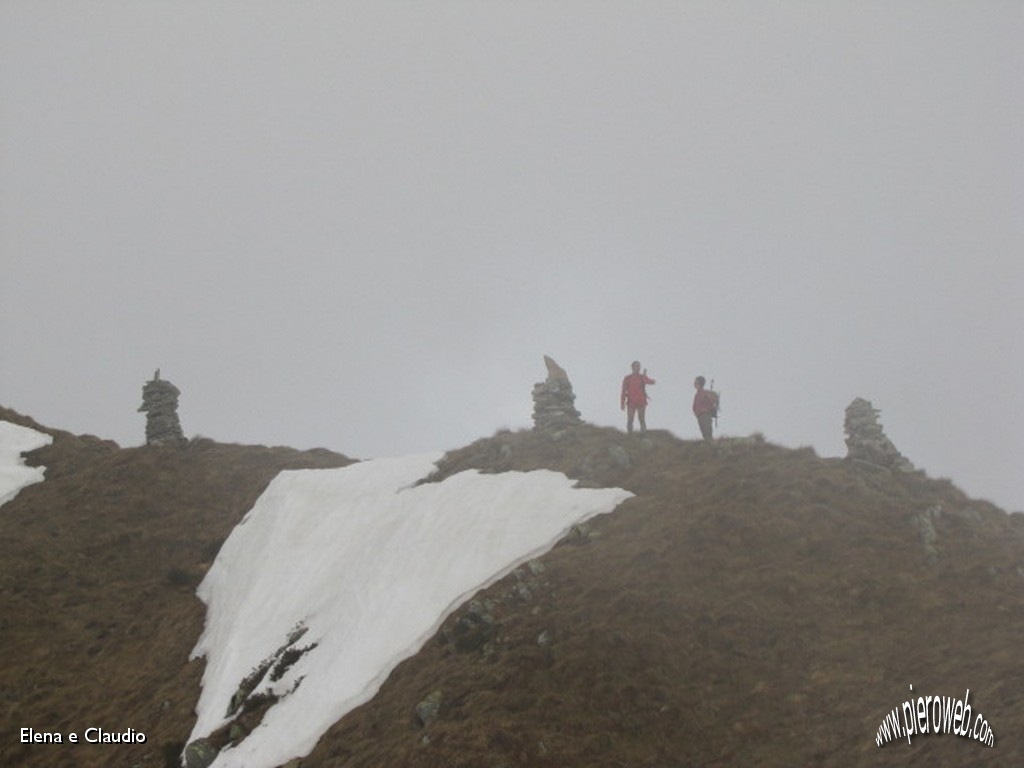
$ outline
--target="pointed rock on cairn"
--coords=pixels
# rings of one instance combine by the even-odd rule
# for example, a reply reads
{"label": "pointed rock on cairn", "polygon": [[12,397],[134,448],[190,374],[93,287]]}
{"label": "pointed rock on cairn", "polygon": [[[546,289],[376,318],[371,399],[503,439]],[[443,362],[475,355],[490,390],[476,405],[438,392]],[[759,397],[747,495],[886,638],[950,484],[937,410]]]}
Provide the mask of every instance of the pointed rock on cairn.
{"label": "pointed rock on cairn", "polygon": [[176,444],[185,442],[177,413],[179,390],[171,382],[160,379],[160,370],[157,369],[152,379],[143,386],[143,401],[138,411],[147,413],[146,430],[146,445]]}
{"label": "pointed rock on cairn", "polygon": [[544,359],[548,372],[547,378],[544,382],[536,383],[532,393],[534,404],[533,420],[535,429],[556,431],[583,423],[579,413],[574,406],[575,396],[567,374],[553,359],[545,355]]}
{"label": "pointed rock on cairn", "polygon": [[846,433],[847,458],[892,470],[907,472],[915,471],[913,464],[901,454],[885,434],[878,420],[879,411],[872,406],[871,402],[858,397],[846,408],[844,428]]}

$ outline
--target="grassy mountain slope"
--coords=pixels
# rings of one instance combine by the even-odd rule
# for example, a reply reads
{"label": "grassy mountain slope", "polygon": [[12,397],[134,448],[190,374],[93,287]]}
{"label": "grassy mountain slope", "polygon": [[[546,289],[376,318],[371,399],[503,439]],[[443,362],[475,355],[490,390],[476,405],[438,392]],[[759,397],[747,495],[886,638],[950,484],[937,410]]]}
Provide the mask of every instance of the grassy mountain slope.
{"label": "grassy mountain slope", "polygon": [[[480,648],[459,649],[460,626],[474,626],[472,611],[458,612],[421,653],[398,668],[376,699],[337,725],[302,767],[351,766],[698,766],[1021,765],[1024,751],[1016,736],[1024,725],[1024,675],[1021,664],[1024,519],[967,498],[948,481],[893,474],[753,441],[722,441],[714,447],[655,433],[645,440],[587,427],[556,443],[531,433],[498,435],[449,456],[443,473],[474,466],[490,470],[556,468],[587,483],[620,485],[638,496],[551,552],[538,575],[524,568],[478,598],[493,601],[494,632]],[[994,750],[950,733],[876,747],[875,736],[884,715],[910,697],[910,684],[919,694],[963,697],[966,689],[997,735]],[[439,717],[423,728],[414,706],[436,690],[442,695]]]}
{"label": "grassy mountain slope", "polygon": [[[0,766],[165,766],[167,754],[179,752],[191,729],[202,665],[187,658],[202,628],[206,611],[193,592],[226,536],[277,473],[284,469],[343,466],[351,461],[332,452],[217,444],[201,440],[184,447],[145,447],[121,449],[112,443],[47,429],[11,411],[0,408],[0,418],[54,435],[54,443],[30,454],[28,464],[47,466],[45,481],[26,488],[0,510],[0,676]],[[21,744],[20,728],[64,733],[96,727],[120,733],[131,727],[148,735],[145,745]]]}
{"label": "grassy mountain slope", "polygon": [[[332,727],[301,768],[407,766],[543,766],[609,768],[625,766],[1024,765],[1024,670],[1016,658],[1024,636],[1024,519],[967,497],[948,481],[891,473],[754,440],[726,440],[709,447],[656,431],[643,438],[585,425],[555,440],[533,432],[501,433],[448,454],[436,478],[471,467],[491,471],[555,468],[589,485],[618,485],[637,494],[617,511],[576,530],[549,554],[494,585],[453,615],[420,653],[397,667],[376,698]],[[46,482],[28,488],[0,511],[0,713],[0,764],[164,766],[191,730],[201,668],[186,658],[202,626],[203,612],[193,588],[228,532],[280,468],[345,464],[338,455],[199,442],[185,448],[121,448],[57,432],[55,443],[31,458],[48,466]],[[994,749],[951,734],[920,736],[878,749],[874,738],[885,715],[911,697],[915,695],[965,696],[996,732]],[[89,725],[144,731],[147,744],[124,746],[19,745],[17,727],[79,732]]]}

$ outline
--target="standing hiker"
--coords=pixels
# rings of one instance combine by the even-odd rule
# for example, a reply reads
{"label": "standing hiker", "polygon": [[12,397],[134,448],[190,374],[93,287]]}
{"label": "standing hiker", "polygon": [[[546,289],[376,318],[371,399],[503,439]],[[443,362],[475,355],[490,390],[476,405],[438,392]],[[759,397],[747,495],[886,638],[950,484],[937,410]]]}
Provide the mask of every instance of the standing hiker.
{"label": "standing hiker", "polygon": [[718,404],[718,395],[712,390],[705,389],[706,379],[702,376],[698,376],[693,383],[696,391],[693,402],[693,411],[697,419],[702,436],[705,441],[712,441],[712,421],[717,416]]}
{"label": "standing hiker", "polygon": [[633,361],[632,366],[632,372],[623,379],[620,398],[620,407],[627,412],[627,432],[632,433],[634,420],[634,416],[638,416],[641,434],[646,432],[645,412],[648,401],[646,386],[655,384],[654,380],[647,376],[646,369],[641,372],[641,367],[639,361]]}

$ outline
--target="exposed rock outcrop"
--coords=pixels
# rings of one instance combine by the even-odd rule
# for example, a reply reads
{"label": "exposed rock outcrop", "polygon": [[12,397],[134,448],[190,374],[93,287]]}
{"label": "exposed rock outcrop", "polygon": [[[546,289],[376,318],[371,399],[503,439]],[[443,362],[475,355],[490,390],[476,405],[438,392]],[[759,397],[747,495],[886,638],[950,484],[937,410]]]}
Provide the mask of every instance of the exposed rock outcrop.
{"label": "exposed rock outcrop", "polygon": [[575,396],[566,371],[551,358],[545,355],[544,359],[548,373],[546,380],[535,384],[533,390],[534,410],[533,415],[534,429],[557,431],[583,423],[580,414],[574,406]]}
{"label": "exposed rock outcrop", "polygon": [[143,401],[138,410],[147,413],[146,430],[146,445],[178,444],[185,442],[177,412],[180,390],[170,382],[160,378],[160,370],[156,369],[153,379],[143,386]]}
{"label": "exposed rock outcrop", "polygon": [[184,752],[184,760],[185,768],[208,768],[213,762],[219,754],[219,750],[207,739],[198,739],[188,744]]}
{"label": "exposed rock outcrop", "polygon": [[844,427],[846,434],[847,458],[887,469],[908,472],[916,471],[913,464],[900,453],[890,439],[886,436],[878,419],[879,410],[874,408],[870,401],[858,397],[854,399],[846,409]]}

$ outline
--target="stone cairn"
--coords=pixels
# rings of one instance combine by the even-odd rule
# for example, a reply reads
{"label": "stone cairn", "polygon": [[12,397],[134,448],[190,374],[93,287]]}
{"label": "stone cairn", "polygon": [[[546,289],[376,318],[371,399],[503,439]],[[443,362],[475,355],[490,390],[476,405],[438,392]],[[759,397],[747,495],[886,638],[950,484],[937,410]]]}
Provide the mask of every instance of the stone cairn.
{"label": "stone cairn", "polygon": [[885,434],[878,420],[879,411],[873,407],[870,401],[858,397],[846,408],[844,428],[846,433],[847,458],[891,470],[906,472],[916,471],[913,464],[901,454]]}
{"label": "stone cairn", "polygon": [[580,414],[574,406],[575,396],[566,371],[545,354],[544,360],[548,373],[546,380],[535,384],[532,393],[534,404],[533,420],[535,430],[548,430],[555,431],[581,424]]}
{"label": "stone cairn", "polygon": [[171,382],[160,379],[160,370],[157,369],[152,379],[143,386],[143,401],[138,410],[147,413],[146,430],[146,445],[158,445],[182,443],[185,441],[179,421],[177,410],[180,391]]}

